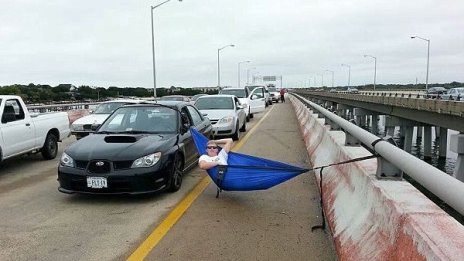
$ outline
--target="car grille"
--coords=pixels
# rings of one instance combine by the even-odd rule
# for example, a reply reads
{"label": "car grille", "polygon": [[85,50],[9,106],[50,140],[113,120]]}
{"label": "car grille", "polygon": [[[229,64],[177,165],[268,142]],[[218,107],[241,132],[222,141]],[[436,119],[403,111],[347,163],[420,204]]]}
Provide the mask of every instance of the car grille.
{"label": "car grille", "polygon": [[[114,170],[119,170],[130,169],[132,165],[133,161],[115,161],[114,163],[113,161],[113,166]],[[97,172],[100,171],[104,171],[101,167],[97,167],[95,164],[99,161],[93,161],[93,166],[89,166],[89,172],[94,173],[107,173],[105,172]],[[89,161],[84,161],[76,160],[75,163],[76,168],[81,169],[87,169]],[[109,172],[109,167],[108,170],[107,172]]]}
{"label": "car grille", "polygon": [[111,166],[109,161],[96,160],[94,161],[90,161],[90,163],[88,165],[88,172],[91,173],[109,173],[111,169],[110,165]]}
{"label": "car grille", "polygon": [[127,169],[131,168],[133,161],[115,161],[114,163],[113,161],[113,166],[115,170]]}
{"label": "car grille", "polygon": [[83,127],[84,131],[85,130],[91,131],[91,128],[92,124],[84,124]]}
{"label": "car grille", "polygon": [[213,125],[217,123],[219,120],[210,120],[211,124],[213,124]]}
{"label": "car grille", "polygon": [[76,168],[82,169],[86,169],[87,167],[88,161],[80,161],[76,160],[75,162]]}

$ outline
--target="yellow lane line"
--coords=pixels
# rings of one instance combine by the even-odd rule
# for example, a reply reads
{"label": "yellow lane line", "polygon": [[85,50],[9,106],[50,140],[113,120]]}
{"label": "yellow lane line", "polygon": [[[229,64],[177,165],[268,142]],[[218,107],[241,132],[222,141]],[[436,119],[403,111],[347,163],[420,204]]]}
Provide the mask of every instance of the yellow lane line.
{"label": "yellow lane line", "polygon": [[[206,175],[194,188],[175,208],[162,222],[159,226],[155,228],[152,232],[138,248],[128,257],[127,261],[136,261],[143,260],[150,252],[161,240],[167,233],[176,223],[195,200],[207,187],[211,183],[211,179]],[[232,151],[238,151],[245,143],[258,126],[259,126],[272,110],[273,106],[244,137],[237,143],[233,147]]]}

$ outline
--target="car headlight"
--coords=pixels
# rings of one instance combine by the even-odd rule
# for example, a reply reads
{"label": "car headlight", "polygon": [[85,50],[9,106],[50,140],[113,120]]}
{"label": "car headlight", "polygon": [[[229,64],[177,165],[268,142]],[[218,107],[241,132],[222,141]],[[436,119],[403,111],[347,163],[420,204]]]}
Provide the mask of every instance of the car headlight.
{"label": "car headlight", "polygon": [[73,167],[74,167],[74,161],[70,156],[63,152],[62,157],[61,155],[60,163],[62,166]]}
{"label": "car headlight", "polygon": [[232,116],[229,116],[225,117],[221,119],[220,119],[218,123],[221,124],[225,124],[233,122],[233,118]]}
{"label": "car headlight", "polygon": [[72,124],[71,127],[72,130],[77,131],[83,131],[84,129],[82,124]]}
{"label": "car headlight", "polygon": [[132,168],[152,167],[154,165],[160,160],[161,156],[161,152],[157,152],[157,153],[150,154],[137,159],[134,161],[131,167]]}

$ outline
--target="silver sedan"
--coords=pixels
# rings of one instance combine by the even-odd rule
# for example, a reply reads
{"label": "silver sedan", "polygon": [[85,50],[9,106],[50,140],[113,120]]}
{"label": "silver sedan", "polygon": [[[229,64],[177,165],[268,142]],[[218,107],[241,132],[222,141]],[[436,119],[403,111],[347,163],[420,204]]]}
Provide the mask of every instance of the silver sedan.
{"label": "silver sedan", "polygon": [[238,98],[233,95],[211,95],[199,97],[194,104],[204,116],[208,117],[213,125],[212,136],[231,136],[233,140],[239,140],[240,136],[240,132],[246,132],[246,114]]}

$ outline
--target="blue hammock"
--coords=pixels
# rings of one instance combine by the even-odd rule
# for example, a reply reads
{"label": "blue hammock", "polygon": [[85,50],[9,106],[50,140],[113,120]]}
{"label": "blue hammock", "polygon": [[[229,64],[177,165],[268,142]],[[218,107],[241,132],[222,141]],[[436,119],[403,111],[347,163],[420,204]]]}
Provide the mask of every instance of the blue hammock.
{"label": "blue hammock", "polygon": [[[219,189],[227,191],[240,191],[263,190],[270,188],[308,171],[308,169],[294,166],[285,163],[233,152],[231,150],[228,157],[228,165],[224,167],[217,166],[206,171]],[[196,130],[192,128],[190,130],[197,149],[200,155],[206,154],[206,146],[208,139]]]}

